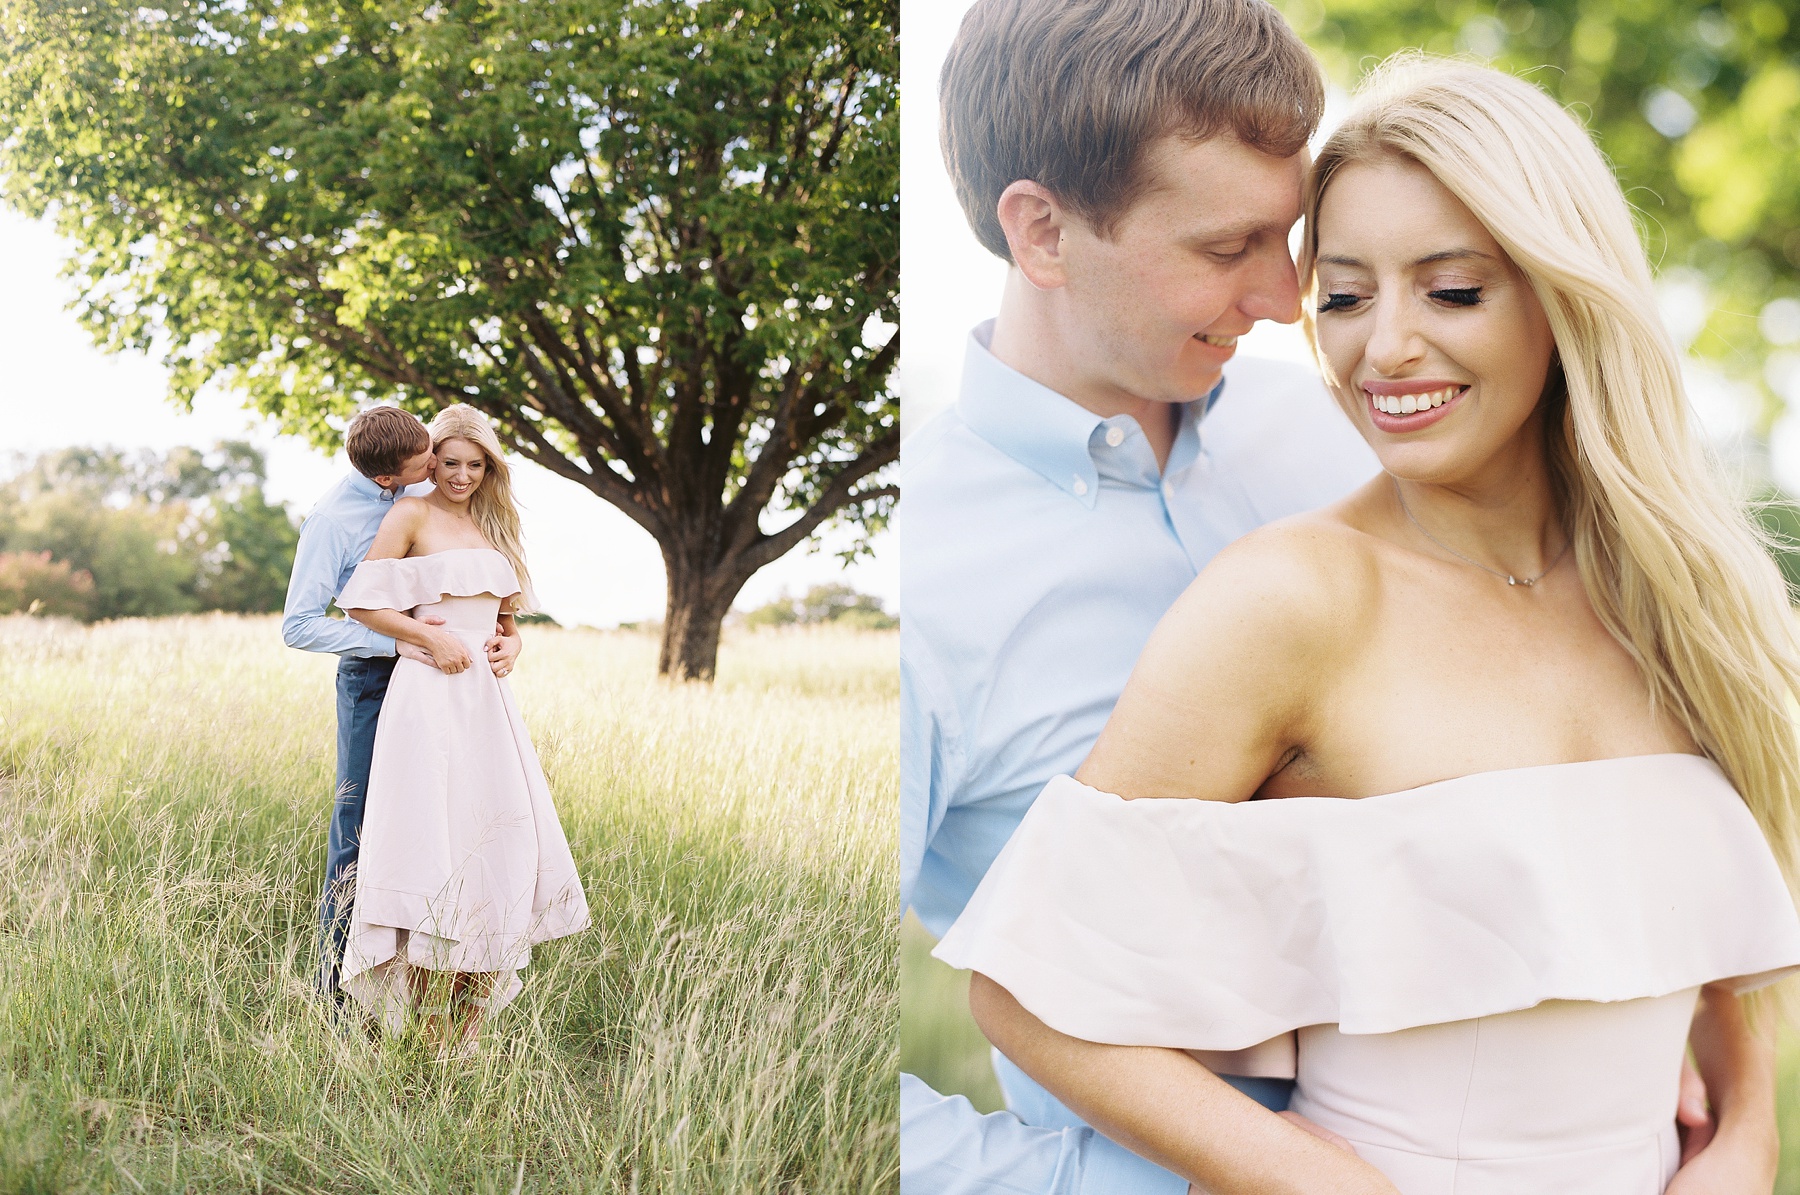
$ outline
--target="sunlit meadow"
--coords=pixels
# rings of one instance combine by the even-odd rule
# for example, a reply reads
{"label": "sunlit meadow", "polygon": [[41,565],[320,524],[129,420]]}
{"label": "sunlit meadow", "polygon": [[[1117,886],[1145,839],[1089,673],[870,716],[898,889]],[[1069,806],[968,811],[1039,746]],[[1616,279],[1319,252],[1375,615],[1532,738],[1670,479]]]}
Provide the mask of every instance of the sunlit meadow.
{"label": "sunlit meadow", "polygon": [[654,679],[655,641],[636,634],[529,628],[514,683],[584,880],[595,928],[536,950],[523,996],[494,1022],[475,1060],[446,1063],[414,1037],[377,1043],[332,1027],[310,989],[333,757],[332,658],[283,649],[275,619],[215,616],[81,626],[19,617],[0,619],[0,1193],[18,1192],[881,1192],[897,1186],[894,935],[897,648],[892,633],[760,633],[727,638],[716,687],[668,685]]}

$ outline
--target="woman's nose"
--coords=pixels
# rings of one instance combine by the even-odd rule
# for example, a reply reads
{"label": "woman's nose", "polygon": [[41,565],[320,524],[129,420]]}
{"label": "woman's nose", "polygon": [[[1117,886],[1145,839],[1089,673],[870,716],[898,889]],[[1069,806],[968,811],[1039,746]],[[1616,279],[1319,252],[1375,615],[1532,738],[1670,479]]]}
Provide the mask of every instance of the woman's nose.
{"label": "woman's nose", "polygon": [[1377,297],[1373,314],[1371,334],[1365,348],[1365,358],[1373,371],[1386,376],[1395,376],[1423,355],[1423,340],[1409,318],[1402,302]]}

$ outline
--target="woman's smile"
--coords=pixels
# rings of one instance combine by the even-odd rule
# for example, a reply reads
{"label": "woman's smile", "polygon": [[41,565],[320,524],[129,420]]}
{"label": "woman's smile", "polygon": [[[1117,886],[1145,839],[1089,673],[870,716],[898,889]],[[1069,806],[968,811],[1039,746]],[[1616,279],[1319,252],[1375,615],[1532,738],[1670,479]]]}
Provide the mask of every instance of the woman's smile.
{"label": "woman's smile", "polygon": [[1370,419],[1379,430],[1391,433],[1407,433],[1428,427],[1445,417],[1471,387],[1466,384],[1434,382],[1379,382],[1364,382],[1362,389],[1370,411]]}

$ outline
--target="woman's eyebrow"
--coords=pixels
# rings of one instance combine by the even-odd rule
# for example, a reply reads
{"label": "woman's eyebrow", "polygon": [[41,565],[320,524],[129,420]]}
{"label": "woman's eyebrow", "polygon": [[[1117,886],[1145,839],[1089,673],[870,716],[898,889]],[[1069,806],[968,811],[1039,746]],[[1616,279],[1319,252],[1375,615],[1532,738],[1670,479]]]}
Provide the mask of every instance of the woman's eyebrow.
{"label": "woman's eyebrow", "polygon": [[[1478,259],[1491,262],[1499,260],[1492,255],[1478,250],[1463,248],[1456,248],[1434,252],[1416,259],[1410,264],[1414,267],[1448,261]],[[1347,255],[1327,254],[1319,256],[1316,260],[1319,264],[1329,264],[1355,268],[1366,268],[1366,263],[1359,259]]]}
{"label": "woman's eyebrow", "polygon": [[1478,259],[1489,261],[1496,261],[1493,255],[1469,248],[1459,248],[1440,251],[1423,256],[1412,262],[1415,266],[1455,260]]}

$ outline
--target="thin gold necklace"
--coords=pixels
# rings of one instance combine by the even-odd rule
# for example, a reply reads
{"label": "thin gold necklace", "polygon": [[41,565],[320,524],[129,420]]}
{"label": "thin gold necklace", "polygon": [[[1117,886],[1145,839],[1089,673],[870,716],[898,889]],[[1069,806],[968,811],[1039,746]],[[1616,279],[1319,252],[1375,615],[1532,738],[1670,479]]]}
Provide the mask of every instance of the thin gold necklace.
{"label": "thin gold necklace", "polygon": [[1396,477],[1394,483],[1396,494],[1403,511],[1416,528],[1429,540],[1437,546],[1466,563],[1497,577],[1505,579],[1510,586],[1532,587],[1557,566],[1567,552],[1572,541],[1566,538],[1563,547],[1547,567],[1534,577],[1520,579],[1509,573],[1494,569],[1470,558],[1439,540],[1423,527],[1409,509]]}

